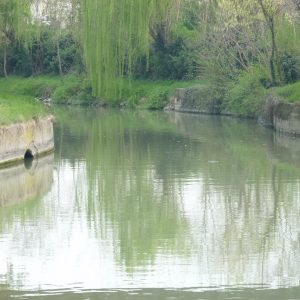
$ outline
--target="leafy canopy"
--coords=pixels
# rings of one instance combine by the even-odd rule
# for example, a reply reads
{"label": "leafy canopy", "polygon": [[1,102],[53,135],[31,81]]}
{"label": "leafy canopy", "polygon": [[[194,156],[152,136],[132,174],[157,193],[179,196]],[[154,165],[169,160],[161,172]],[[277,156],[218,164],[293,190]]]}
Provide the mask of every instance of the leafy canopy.
{"label": "leafy canopy", "polygon": [[88,73],[90,74],[93,90],[95,95],[100,96],[119,97],[122,87],[121,80],[117,80],[126,75],[130,75],[137,58],[141,55],[147,55],[150,47],[150,31],[151,25],[157,21],[168,23],[178,10],[176,8],[181,0],[93,0],[82,0],[81,3],[83,27],[82,37],[83,37],[84,52]]}

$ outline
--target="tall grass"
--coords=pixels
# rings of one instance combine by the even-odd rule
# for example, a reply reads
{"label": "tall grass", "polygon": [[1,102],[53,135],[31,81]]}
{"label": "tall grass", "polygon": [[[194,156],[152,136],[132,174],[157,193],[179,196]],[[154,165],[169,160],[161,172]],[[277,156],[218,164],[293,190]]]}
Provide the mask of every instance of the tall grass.
{"label": "tall grass", "polygon": [[283,98],[290,102],[300,102],[300,82],[296,82],[296,83],[291,84],[280,87],[274,88],[274,92]]}
{"label": "tall grass", "polygon": [[0,97],[0,125],[4,125],[9,124],[15,122],[23,122],[35,117],[40,117],[46,114],[47,112],[46,108],[40,103],[29,96],[21,96],[23,97],[18,96],[1,94]]}
{"label": "tall grass", "polygon": [[161,109],[168,103],[168,99],[175,93],[176,89],[180,88],[184,88],[198,85],[203,84],[203,82],[195,81],[150,81],[136,80],[132,81],[127,90],[124,90],[122,95],[128,106],[132,108],[137,107],[147,109]]}
{"label": "tall grass", "polygon": [[25,78],[19,77],[0,78],[0,94],[2,93],[19,96],[30,96],[34,98],[52,98],[53,101],[57,103],[65,103],[69,102],[78,103],[92,101],[92,92],[88,80],[81,76],[70,75],[62,78],[55,76],[42,76]]}

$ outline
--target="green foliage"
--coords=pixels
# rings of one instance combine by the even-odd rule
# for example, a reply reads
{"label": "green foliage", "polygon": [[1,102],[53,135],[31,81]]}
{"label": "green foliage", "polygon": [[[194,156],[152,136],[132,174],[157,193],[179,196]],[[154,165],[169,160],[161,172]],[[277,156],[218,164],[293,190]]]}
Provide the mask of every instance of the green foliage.
{"label": "green foliage", "polygon": [[[31,75],[33,71],[32,60],[29,49],[23,44],[21,44],[16,40],[10,43],[7,48],[7,62],[6,71],[8,75],[13,74],[27,77]],[[3,55],[0,55],[1,62],[0,65],[1,65],[1,69],[0,74],[4,75],[3,72]]]}
{"label": "green foliage", "polygon": [[75,38],[70,34],[66,32],[65,34],[61,33],[59,37],[56,36],[55,32],[45,29],[41,34],[39,40],[37,40],[32,50],[33,61],[39,62],[34,69],[35,73],[50,74],[59,74],[59,68],[56,44],[58,42],[60,49],[60,53],[62,65],[62,70],[64,74],[73,73],[79,73],[83,72],[84,68],[82,59],[82,55],[81,46]]}
{"label": "green foliage", "polygon": [[[20,76],[29,76],[39,74],[59,74],[58,59],[56,45],[56,34],[45,27],[40,29],[40,33],[38,38],[33,39],[32,44],[30,49],[24,46],[24,44],[20,44],[18,40],[14,40],[8,45],[7,64],[7,73]],[[62,70],[64,74],[74,73],[79,74],[85,71],[82,55],[82,49],[80,43],[70,34],[66,32],[61,34],[58,39],[58,42],[60,46],[60,53],[62,65]],[[4,54],[0,53],[0,57]],[[1,66],[3,59],[1,59]]]}
{"label": "green foliage", "polygon": [[182,1],[180,18],[170,26],[168,34],[166,31],[166,24],[163,22],[158,22],[154,24],[151,33],[152,40],[148,59],[146,56],[138,61],[133,72],[134,77],[140,79],[148,79],[155,80],[159,79],[166,80],[188,80],[195,79],[198,74],[199,65],[200,37],[201,33],[198,27],[199,25],[199,4],[195,1]]}
{"label": "green foliage", "polygon": [[198,92],[196,95],[198,94],[196,101],[196,105],[201,109],[199,110],[209,111],[212,113],[216,114],[220,113],[223,107],[224,97],[225,92],[226,94],[227,83],[219,81],[213,82],[207,81],[209,82],[205,82],[197,88]]}
{"label": "green foliage", "polygon": [[187,80],[196,78],[198,70],[198,49],[197,36],[198,34],[196,30],[190,30],[182,24],[178,24],[171,31],[169,39],[165,39],[162,34],[156,34],[153,39],[148,59],[145,57],[139,60],[136,64],[133,74],[134,77],[140,79],[148,79],[155,80],[159,79],[170,80]]}
{"label": "green foliage", "polygon": [[281,69],[284,83],[292,83],[298,80],[299,78],[299,71],[298,69],[299,63],[296,57],[289,54],[285,53],[281,58],[280,64],[281,62]]}
{"label": "green foliage", "polygon": [[165,81],[133,80],[130,85],[125,85],[126,88],[123,93],[123,98],[127,100],[128,106],[132,108],[137,107],[147,109],[161,109],[166,106],[167,103],[170,96],[172,96],[177,88],[182,88],[187,87],[194,86],[199,84],[199,82],[193,81]]}
{"label": "green foliage", "polygon": [[10,41],[10,37],[13,36],[19,38],[23,38],[27,42],[29,41],[29,37],[31,32],[31,0],[0,0],[0,23],[1,39],[2,45],[8,45]]}
{"label": "green foliage", "polygon": [[274,92],[280,96],[281,97],[289,101],[290,102],[300,102],[300,82],[295,82],[297,83],[287,85],[280,87],[274,88]]}
{"label": "green foliage", "polygon": [[15,122],[20,122],[28,120],[35,117],[39,117],[45,115],[46,111],[43,105],[42,105],[31,97],[27,96],[20,97],[9,94],[5,94],[1,92],[0,97],[0,125],[9,124]]}
{"label": "green foliage", "polygon": [[300,30],[299,21],[294,22],[290,22],[284,19],[278,26],[277,35],[277,41],[279,53],[279,62],[280,66],[282,83],[292,83],[299,80],[300,69]]}
{"label": "green foliage", "polygon": [[51,77],[36,77],[38,78],[32,77],[26,78],[14,77],[10,76],[9,78],[4,78],[0,79],[0,88],[1,92],[12,95],[17,96],[29,96],[32,98],[37,97],[41,97],[45,94],[47,90],[52,90],[56,87],[59,82],[57,78]]}
{"label": "green foliage", "polygon": [[[273,61],[275,65],[276,81],[270,79],[270,61],[273,45],[271,37],[270,25],[265,17],[260,5],[249,0],[243,2],[221,1],[175,0],[75,0],[70,2],[47,0],[46,22],[34,20],[30,8],[31,0],[0,0],[0,41],[0,74],[5,75],[9,74],[29,77],[26,82],[12,78],[2,90],[12,94],[27,95],[44,98],[51,97],[56,103],[92,103],[96,99],[91,95],[102,96],[112,105],[126,104],[130,107],[141,107],[155,109],[164,107],[170,94],[179,86],[194,85],[190,82],[174,83],[170,80],[193,80],[199,76],[206,81],[210,80],[210,84],[203,85],[200,89],[206,103],[219,104],[223,102],[224,107],[243,115],[255,115],[257,111],[264,93],[264,88],[269,88],[275,83],[280,85],[297,82],[300,75],[300,20],[294,6],[282,6],[283,1],[272,0],[264,1],[275,26],[275,45]],[[297,88],[286,87],[278,90],[283,95],[287,95],[289,101],[298,101]],[[31,78],[32,75],[52,75],[39,78]],[[60,80],[53,75],[67,74]],[[59,7],[61,3],[69,8],[65,11]],[[279,9],[273,10],[272,3]],[[75,32],[82,26],[82,32]]]}
{"label": "green foliage", "polygon": [[90,104],[96,100],[92,96],[91,86],[88,80],[81,76],[74,76],[65,76],[62,81],[58,76],[44,76],[24,78],[16,77],[10,77],[6,79],[0,79],[0,89],[2,93],[18,96],[25,96],[33,98],[39,98],[44,99],[51,98],[56,103]]}
{"label": "green foliage", "polygon": [[98,96],[103,96],[112,98],[117,96],[121,88],[118,84],[117,78],[121,78],[126,74],[131,74],[136,61],[139,56],[148,53],[150,45],[150,27],[152,23],[159,19],[164,20],[167,15],[170,16],[173,7],[179,1],[171,0],[138,0],[134,1],[128,0],[84,0],[82,3],[83,29],[83,40],[85,59],[87,67],[91,80],[94,94]]}
{"label": "green foliage", "polygon": [[247,70],[243,72],[230,84],[229,84],[225,99],[225,104],[228,109],[232,111],[241,115],[251,117],[256,116],[261,109],[264,98],[266,91],[263,85],[263,83],[269,80],[267,70],[256,66],[257,67],[252,67]]}
{"label": "green foliage", "polygon": [[[44,99],[51,98],[54,103],[65,104],[92,104],[98,101],[92,95],[92,89],[89,81],[83,76],[68,75],[63,77],[63,81],[59,76],[43,76],[23,78],[19,77],[0,78],[0,89],[2,93],[9,94],[16,96],[25,96],[33,98],[39,98]],[[162,109],[167,103],[167,99],[173,94],[177,88],[181,88],[193,86],[200,84],[196,81],[152,81],[134,80],[130,82],[124,81],[117,83],[124,86],[124,92],[121,98],[108,98],[109,104],[119,106],[124,100],[129,108],[137,107],[151,109]]]}
{"label": "green foliage", "polygon": [[59,103],[78,104],[90,104],[96,101],[92,95],[92,91],[90,83],[88,80],[81,77],[73,76],[69,76],[64,79],[63,83],[59,84],[53,92],[52,94],[52,98],[55,103]]}
{"label": "green foliage", "polygon": [[32,38],[33,28],[31,16],[31,0],[1,0],[0,3],[0,51],[2,58],[2,67],[3,75],[6,76],[8,75],[7,70],[7,58],[9,49],[11,44],[17,41],[21,44],[26,47],[31,44]]}
{"label": "green foliage", "polygon": [[283,19],[278,25],[276,38],[279,52],[282,53],[288,53],[293,56],[299,56],[300,52],[300,28],[299,19],[295,19],[292,21],[288,19]]}

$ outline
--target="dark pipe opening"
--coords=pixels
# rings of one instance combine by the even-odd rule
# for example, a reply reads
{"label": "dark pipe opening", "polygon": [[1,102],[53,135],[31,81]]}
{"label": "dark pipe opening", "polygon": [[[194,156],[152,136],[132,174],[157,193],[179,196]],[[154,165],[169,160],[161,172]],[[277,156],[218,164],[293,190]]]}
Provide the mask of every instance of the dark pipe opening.
{"label": "dark pipe opening", "polygon": [[25,168],[29,170],[30,169],[31,169],[33,162],[34,157],[31,150],[28,149],[25,153],[24,158],[24,162]]}
{"label": "dark pipe opening", "polygon": [[24,158],[26,160],[32,160],[34,157],[31,150],[29,149],[27,149],[25,153]]}

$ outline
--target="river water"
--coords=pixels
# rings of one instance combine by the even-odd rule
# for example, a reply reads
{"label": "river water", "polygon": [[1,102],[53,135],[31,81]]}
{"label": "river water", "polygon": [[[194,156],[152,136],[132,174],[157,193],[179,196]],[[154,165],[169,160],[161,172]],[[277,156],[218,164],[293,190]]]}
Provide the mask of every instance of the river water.
{"label": "river water", "polygon": [[283,136],[244,120],[187,114],[137,111],[138,112],[63,108],[54,111],[57,122],[55,126],[55,153],[25,166],[21,165],[0,171],[0,299],[130,299],[168,300],[185,299],[248,299],[300,299],[300,139]]}

